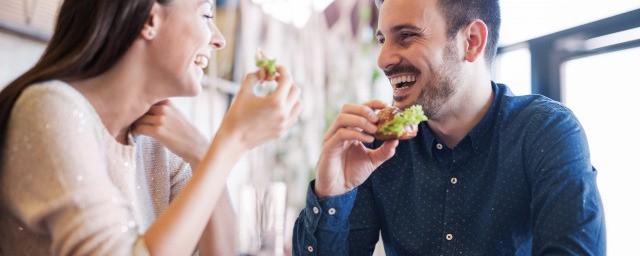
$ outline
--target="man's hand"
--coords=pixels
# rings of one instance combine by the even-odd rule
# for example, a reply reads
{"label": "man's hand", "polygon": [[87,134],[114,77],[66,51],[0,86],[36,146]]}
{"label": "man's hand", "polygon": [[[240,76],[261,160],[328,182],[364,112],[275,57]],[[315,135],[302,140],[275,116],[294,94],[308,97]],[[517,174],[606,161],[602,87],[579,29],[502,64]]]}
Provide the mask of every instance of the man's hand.
{"label": "man's hand", "polygon": [[378,120],[374,110],[386,107],[385,103],[376,100],[360,105],[347,104],[343,107],[324,137],[322,152],[317,167],[317,175],[314,189],[317,196],[322,199],[327,197],[346,193],[363,183],[372,173],[379,166],[394,155],[398,140],[389,140],[384,142],[382,146],[374,150],[366,148],[363,143],[372,143],[377,128],[375,124]]}

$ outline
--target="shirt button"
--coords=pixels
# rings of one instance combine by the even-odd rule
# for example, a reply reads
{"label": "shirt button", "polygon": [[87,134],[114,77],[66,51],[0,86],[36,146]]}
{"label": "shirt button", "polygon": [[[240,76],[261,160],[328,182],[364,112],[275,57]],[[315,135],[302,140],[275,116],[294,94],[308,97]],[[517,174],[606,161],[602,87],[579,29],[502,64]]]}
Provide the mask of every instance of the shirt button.
{"label": "shirt button", "polygon": [[318,214],[319,212],[319,211],[318,207],[313,207],[313,210],[314,214]]}
{"label": "shirt button", "polygon": [[452,184],[457,184],[458,181],[456,177],[452,177],[450,181]]}
{"label": "shirt button", "polygon": [[334,215],[336,212],[335,208],[330,208],[328,211],[329,215]]}
{"label": "shirt button", "polygon": [[451,234],[446,234],[446,238],[449,242],[450,241],[453,239],[453,235]]}
{"label": "shirt button", "polygon": [[307,249],[309,252],[313,252],[314,250],[312,246],[310,244],[307,248]]}
{"label": "shirt button", "polygon": [[444,146],[440,143],[437,143],[436,145],[437,149],[441,150],[443,147]]}

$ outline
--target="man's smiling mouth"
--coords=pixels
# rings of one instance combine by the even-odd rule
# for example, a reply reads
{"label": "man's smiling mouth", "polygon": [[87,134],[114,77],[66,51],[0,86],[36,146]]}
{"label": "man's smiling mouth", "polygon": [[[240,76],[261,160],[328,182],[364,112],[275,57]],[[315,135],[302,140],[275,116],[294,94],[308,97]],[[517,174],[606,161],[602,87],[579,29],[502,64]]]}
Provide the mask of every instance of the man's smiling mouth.
{"label": "man's smiling mouth", "polygon": [[395,76],[391,78],[390,77],[390,82],[394,90],[395,91],[400,90],[407,89],[413,85],[416,81],[416,75],[398,75],[400,76]]}

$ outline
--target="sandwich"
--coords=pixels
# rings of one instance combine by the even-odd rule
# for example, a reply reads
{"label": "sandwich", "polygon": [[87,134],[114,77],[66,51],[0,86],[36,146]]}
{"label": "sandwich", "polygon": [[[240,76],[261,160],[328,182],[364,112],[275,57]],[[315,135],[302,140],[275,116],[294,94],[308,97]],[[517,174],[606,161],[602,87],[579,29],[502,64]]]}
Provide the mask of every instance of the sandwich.
{"label": "sandwich", "polygon": [[422,107],[419,105],[414,105],[402,111],[398,108],[391,106],[380,110],[376,113],[379,119],[377,123],[377,131],[374,136],[377,140],[389,140],[396,139],[403,140],[410,139],[416,136],[418,131],[418,126],[420,122],[428,120],[428,119],[424,114]]}
{"label": "sandwich", "polygon": [[269,81],[274,80],[276,73],[277,64],[275,59],[271,59],[267,58],[265,54],[260,50],[256,55],[255,58],[256,66],[261,69],[265,69],[264,70],[267,76],[265,80]]}
{"label": "sandwich", "polygon": [[265,54],[260,50],[259,50],[255,57],[255,63],[258,68],[264,70],[266,76],[263,81],[258,81],[254,87],[253,91],[255,95],[263,97],[268,95],[276,89],[278,84],[275,80],[277,73],[276,69],[277,67],[276,60],[267,58]]}

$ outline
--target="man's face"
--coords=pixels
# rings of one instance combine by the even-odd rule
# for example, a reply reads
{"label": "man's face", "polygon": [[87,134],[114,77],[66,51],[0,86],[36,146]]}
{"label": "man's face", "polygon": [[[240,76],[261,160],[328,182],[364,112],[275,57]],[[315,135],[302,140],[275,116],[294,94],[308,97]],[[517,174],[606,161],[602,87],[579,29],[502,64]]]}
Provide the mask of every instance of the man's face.
{"label": "man's face", "polygon": [[437,0],[386,0],[381,7],[378,26],[377,37],[382,46],[378,59],[378,65],[385,73],[391,82],[393,89],[394,106],[403,108],[416,104],[422,105],[428,117],[432,119],[437,119],[442,109],[450,105],[449,101],[456,92],[458,87],[461,58],[458,53],[455,39],[448,40],[445,21],[437,6]]}

